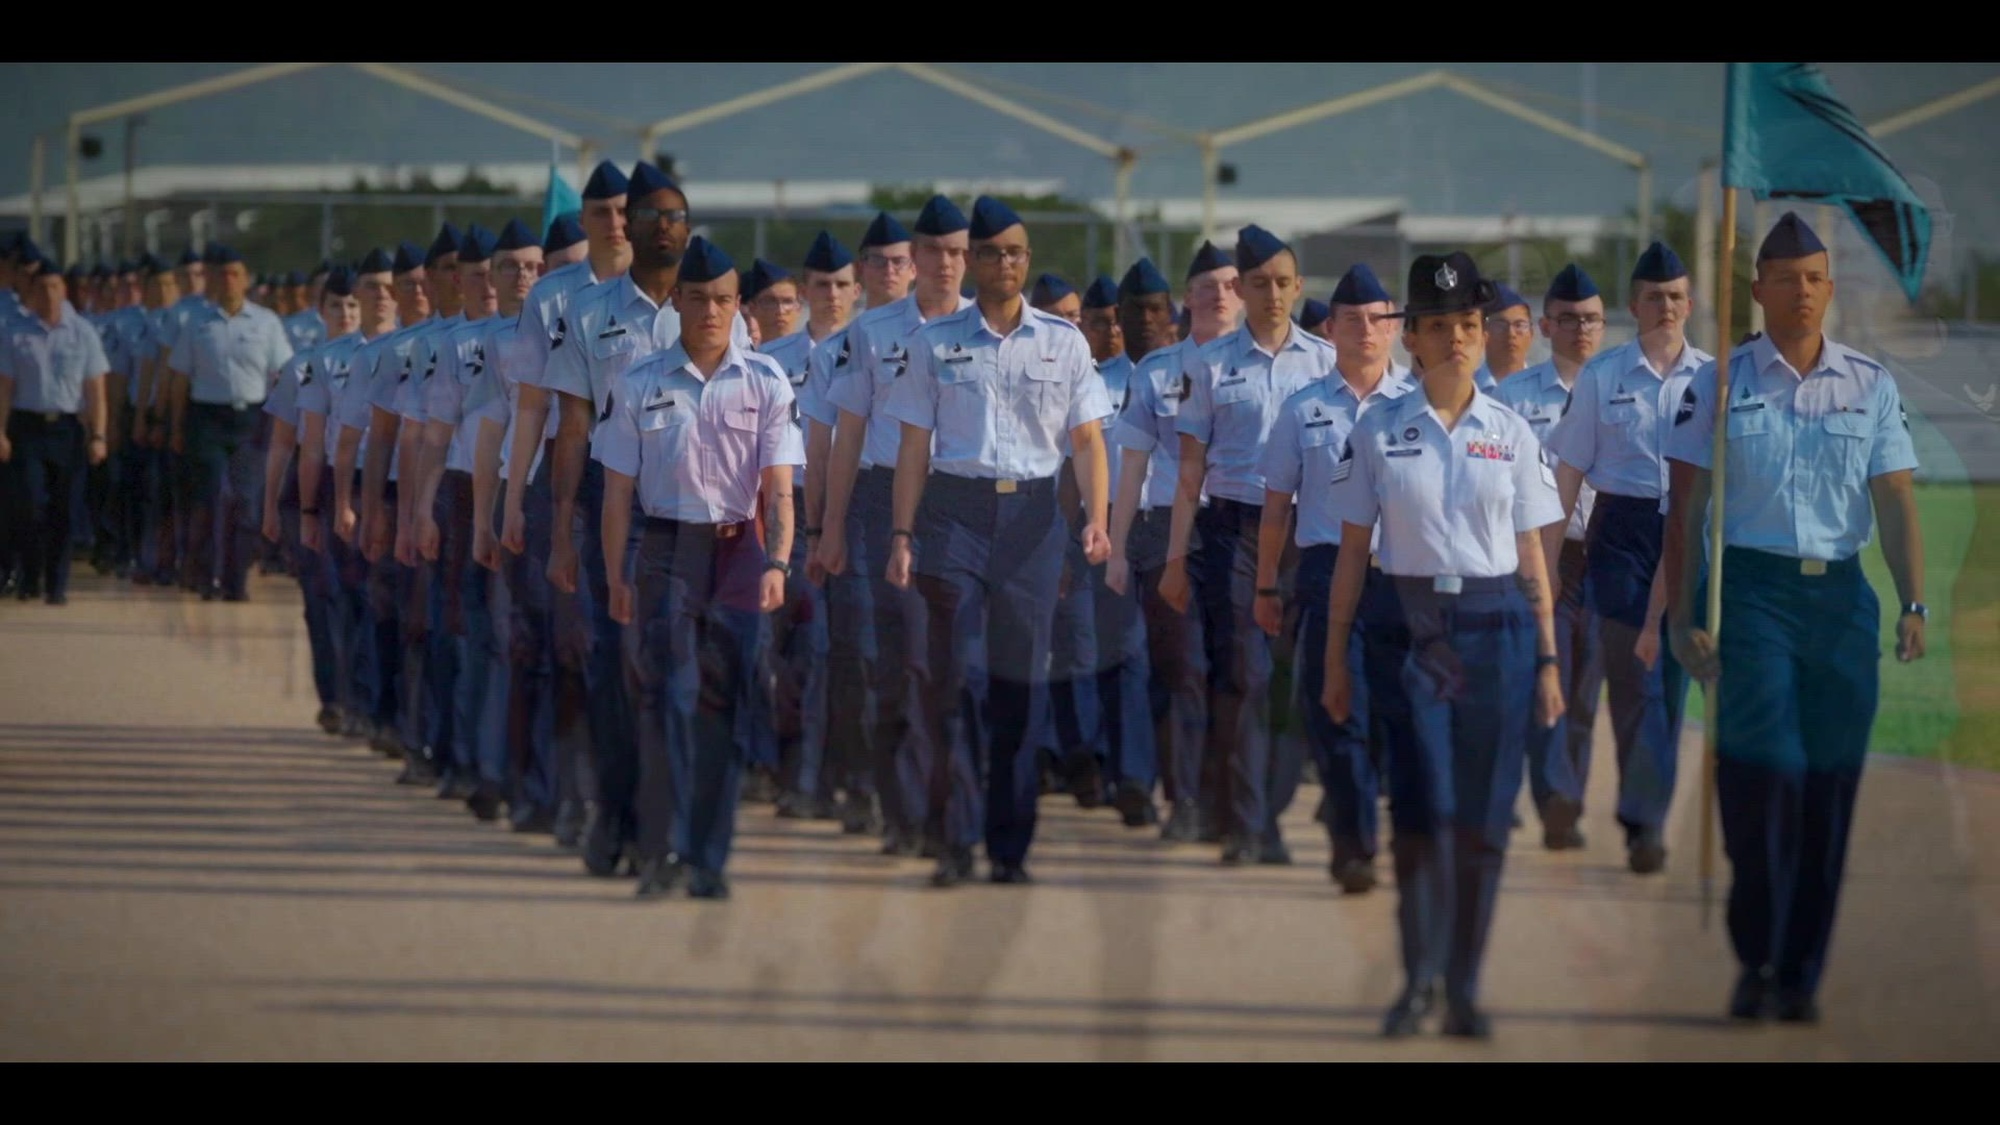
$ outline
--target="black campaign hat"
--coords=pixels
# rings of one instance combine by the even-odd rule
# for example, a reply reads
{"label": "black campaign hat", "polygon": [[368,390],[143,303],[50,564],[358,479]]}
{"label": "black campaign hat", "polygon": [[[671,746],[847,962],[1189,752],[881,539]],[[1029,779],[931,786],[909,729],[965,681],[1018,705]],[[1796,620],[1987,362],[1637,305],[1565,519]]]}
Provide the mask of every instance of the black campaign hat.
{"label": "black campaign hat", "polygon": [[1481,277],[1474,259],[1464,252],[1454,252],[1445,256],[1421,255],[1412,263],[1406,292],[1408,304],[1402,311],[1393,315],[1404,318],[1453,313],[1471,310],[1483,311],[1499,297],[1495,283]]}

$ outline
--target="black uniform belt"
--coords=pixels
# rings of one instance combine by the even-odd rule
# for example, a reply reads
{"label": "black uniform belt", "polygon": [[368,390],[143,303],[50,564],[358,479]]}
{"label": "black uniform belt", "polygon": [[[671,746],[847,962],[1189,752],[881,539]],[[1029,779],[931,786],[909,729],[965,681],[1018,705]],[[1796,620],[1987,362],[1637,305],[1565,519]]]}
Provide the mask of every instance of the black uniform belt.
{"label": "black uniform belt", "polygon": [[1746,547],[1730,546],[1724,552],[1724,581],[1733,573],[1771,577],[1849,575],[1860,570],[1860,554],[1837,560],[1802,559]]}
{"label": "black uniform belt", "polygon": [[16,420],[47,425],[54,425],[66,419],[74,419],[78,415],[73,411],[41,411],[13,408],[9,415]]}
{"label": "black uniform belt", "polygon": [[1223,497],[1211,497],[1207,502],[1209,507],[1219,513],[1233,512],[1245,517],[1261,517],[1263,505],[1246,503]]}
{"label": "black uniform belt", "polygon": [[734,539],[750,531],[755,521],[715,524],[676,520],[669,518],[646,516],[645,527],[647,531],[669,531],[684,529],[710,532],[718,539]]}
{"label": "black uniform belt", "polygon": [[240,413],[262,407],[262,401],[256,402],[247,402],[240,405],[233,403],[218,403],[190,402],[190,408],[201,409],[218,412],[227,411],[234,413]]}
{"label": "black uniform belt", "polygon": [[941,472],[937,472],[930,475],[930,485],[937,489],[956,493],[977,492],[1004,495],[1024,494],[1033,495],[1054,491],[1058,478],[1054,476],[1031,480],[992,479],[967,477]]}

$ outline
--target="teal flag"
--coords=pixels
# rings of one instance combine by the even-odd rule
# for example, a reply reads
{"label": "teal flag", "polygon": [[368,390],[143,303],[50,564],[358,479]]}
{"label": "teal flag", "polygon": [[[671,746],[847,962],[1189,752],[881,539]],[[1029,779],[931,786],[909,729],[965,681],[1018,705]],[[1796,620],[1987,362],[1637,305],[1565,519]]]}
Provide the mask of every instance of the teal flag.
{"label": "teal flag", "polygon": [[556,164],[552,161],[549,171],[549,181],[546,194],[542,222],[543,238],[547,237],[549,230],[558,217],[567,214],[580,217],[582,204],[579,194],[567,184],[559,172]]}
{"label": "teal flag", "polygon": [[1805,63],[1733,63],[1729,65],[1722,179],[1725,188],[1750,189],[1758,200],[1787,199],[1842,206],[1880,253],[1912,303],[1919,298],[1931,243],[1932,223],[1927,207],[1846,105],[1836,98],[1818,66]]}

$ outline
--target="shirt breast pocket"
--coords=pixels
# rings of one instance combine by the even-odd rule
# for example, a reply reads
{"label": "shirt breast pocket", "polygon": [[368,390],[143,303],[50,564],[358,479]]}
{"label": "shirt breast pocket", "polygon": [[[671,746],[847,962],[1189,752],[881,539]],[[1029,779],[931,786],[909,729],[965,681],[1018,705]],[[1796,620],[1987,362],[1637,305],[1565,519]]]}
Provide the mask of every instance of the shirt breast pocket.
{"label": "shirt breast pocket", "polygon": [[1345,443],[1336,426],[1330,424],[1300,430],[1300,443],[1305,467],[1309,474],[1329,475],[1338,463]]}
{"label": "shirt breast pocket", "polygon": [[1043,362],[1038,358],[1030,361],[1032,365],[1026,374],[1030,392],[1030,402],[1042,422],[1053,432],[1061,433],[1069,406],[1069,386],[1059,364]]}
{"label": "shirt breast pocket", "polygon": [[1868,415],[1851,411],[1842,411],[1826,415],[1821,425],[1826,435],[1825,445],[1829,456],[1839,468],[1847,480],[1865,479],[1874,431],[1873,419]]}
{"label": "shirt breast pocket", "polygon": [[628,331],[614,336],[600,336],[592,342],[591,354],[596,364],[605,377],[622,372],[629,363],[638,346],[637,339]]}
{"label": "shirt breast pocket", "polygon": [[1634,398],[1621,397],[1616,397],[1606,404],[1603,414],[1603,420],[1606,426],[1622,430],[1634,430],[1640,428],[1646,420],[1646,414],[1641,403]]}

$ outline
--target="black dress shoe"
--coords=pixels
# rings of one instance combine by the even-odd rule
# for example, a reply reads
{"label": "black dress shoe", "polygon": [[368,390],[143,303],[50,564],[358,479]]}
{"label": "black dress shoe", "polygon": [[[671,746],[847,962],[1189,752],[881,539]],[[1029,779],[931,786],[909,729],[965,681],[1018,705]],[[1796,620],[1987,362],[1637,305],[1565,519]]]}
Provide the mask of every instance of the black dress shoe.
{"label": "black dress shoe", "polygon": [[316,722],[323,732],[331,736],[339,735],[341,729],[343,718],[339,708],[329,705],[321,708],[316,717]]}
{"label": "black dress shoe", "polygon": [[1033,881],[1029,873],[1021,863],[993,863],[989,881],[995,884],[1027,884]]}
{"label": "black dress shoe", "polygon": [[63,606],[67,604],[68,600],[65,593],[50,592],[44,598],[45,604],[52,606]]}
{"label": "black dress shoe", "polygon": [[1746,969],[1741,974],[1733,990],[1729,1006],[1729,1015],[1732,1020],[1747,1022],[1760,1022],[1772,1016],[1774,990],[1767,975],[1757,970]]}
{"label": "black dress shoe", "polygon": [[436,782],[438,777],[435,767],[419,753],[405,752],[405,769],[396,780],[396,784],[416,786],[430,785]]}
{"label": "black dress shoe", "polygon": [[553,832],[554,820],[553,810],[539,805],[523,805],[519,811],[510,809],[510,830],[516,833],[529,834],[549,834]]}
{"label": "black dress shoe", "polygon": [[497,820],[502,802],[498,787],[482,782],[464,802],[478,821],[489,822]]}
{"label": "black dress shoe", "polygon": [[1795,989],[1781,988],[1777,991],[1774,1007],[1776,1021],[1784,1023],[1813,1025],[1820,1021],[1820,1011],[1815,997]]}
{"label": "black dress shoe", "polygon": [[615,817],[611,816],[600,806],[593,804],[586,811],[586,820],[582,844],[582,856],[586,869],[592,876],[612,877],[617,876],[623,843],[620,838]]}
{"label": "black dress shoe", "polygon": [[1197,841],[1201,830],[1198,811],[1194,803],[1182,801],[1174,805],[1161,832],[1162,840],[1175,843],[1192,843]]}
{"label": "black dress shoe", "polygon": [[691,898],[725,900],[731,896],[728,882],[721,872],[697,868],[691,874],[688,890]]}
{"label": "black dress shoe", "polygon": [[1549,850],[1564,850],[1581,848],[1583,844],[1581,834],[1576,830],[1581,811],[1576,802],[1560,794],[1552,794],[1541,810],[1545,848]]}
{"label": "black dress shoe", "polygon": [[1101,807],[1104,803],[1104,786],[1101,768],[1095,755],[1087,752],[1076,752],[1067,756],[1064,763],[1065,789],[1072,795],[1079,807],[1089,810]]}
{"label": "black dress shoe", "polygon": [[1377,885],[1377,876],[1372,862],[1359,858],[1350,858],[1334,862],[1330,866],[1330,877],[1342,888],[1343,893],[1351,895],[1366,893]]}
{"label": "black dress shoe", "polygon": [[1233,837],[1224,842],[1219,861],[1226,865],[1236,865],[1257,862],[1261,849],[1249,840]]}
{"label": "black dress shoe", "polygon": [[931,880],[933,887],[950,887],[970,879],[974,873],[974,863],[972,849],[968,847],[943,848]]}
{"label": "black dress shoe", "polygon": [[[925,846],[917,835],[907,830],[893,828],[888,830],[881,849],[882,855],[906,858],[915,858],[922,855]],[[931,858],[936,857],[934,852]]]}
{"label": "black dress shoe", "polygon": [[1656,874],[1664,868],[1667,852],[1658,830],[1652,829],[1637,834],[1628,845],[1628,866],[1634,874]]}
{"label": "black dress shoe", "polygon": [[687,876],[686,868],[676,857],[666,856],[644,861],[640,871],[635,897],[644,900],[670,897],[675,889]]}
{"label": "black dress shoe", "polygon": [[1265,838],[1258,846],[1256,862],[1263,865],[1291,865],[1292,857],[1282,838]]}
{"label": "black dress shoe", "polygon": [[1442,1022],[1441,1033],[1447,1036],[1474,1039],[1487,1039],[1492,1036],[1490,1019],[1473,1005],[1450,1005]]}
{"label": "black dress shoe", "polygon": [[1384,1016],[1382,1031],[1383,1037],[1398,1038],[1412,1036],[1421,1033],[1423,1022],[1431,1013],[1435,1005],[1435,985],[1416,990],[1406,989]]}
{"label": "black dress shoe", "polygon": [[883,829],[883,821],[872,794],[856,795],[850,794],[841,808],[840,816],[843,834],[854,835],[879,835]]}
{"label": "black dress shoe", "polygon": [[576,847],[580,839],[584,826],[584,815],[581,803],[570,799],[566,799],[559,802],[554,818],[553,835],[558,846],[567,849]]}
{"label": "black dress shoe", "polygon": [[1159,823],[1158,812],[1147,791],[1130,782],[1119,782],[1112,802],[1119,812],[1124,826],[1134,828],[1151,826]]}

